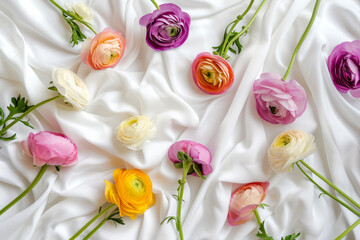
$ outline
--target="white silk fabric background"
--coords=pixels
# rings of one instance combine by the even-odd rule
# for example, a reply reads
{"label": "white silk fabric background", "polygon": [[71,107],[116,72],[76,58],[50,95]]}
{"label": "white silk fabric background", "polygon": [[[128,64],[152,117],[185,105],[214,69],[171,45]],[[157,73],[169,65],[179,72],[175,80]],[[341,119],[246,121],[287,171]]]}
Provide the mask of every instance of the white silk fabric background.
{"label": "white silk fabric background", "polygon": [[[139,17],[155,10],[150,0],[83,0],[93,11],[93,27],[99,32],[108,26],[120,32],[126,37],[126,48],[123,58],[114,68],[96,71],[81,62],[80,55],[81,45],[72,48],[68,41],[71,33],[60,12],[47,0],[1,0],[0,5],[0,105],[4,110],[12,97],[21,94],[34,104],[54,95],[48,90],[52,68],[62,67],[72,70],[84,80],[90,91],[90,104],[82,111],[76,111],[59,100],[42,106],[28,116],[35,129],[31,130],[19,123],[12,128],[18,135],[15,141],[0,143],[0,207],[4,206],[26,188],[39,171],[39,167],[33,167],[31,159],[22,152],[20,144],[30,133],[46,130],[65,134],[77,144],[79,152],[79,164],[57,171],[53,168],[48,169],[39,183],[26,197],[0,217],[0,238],[8,240],[60,240],[69,238],[97,213],[99,207],[106,204],[104,193],[104,179],[112,181],[112,171],[117,168],[138,168],[150,175],[157,203],[134,221],[125,216],[125,226],[106,223],[91,239],[106,239],[149,240],[178,239],[174,223],[159,225],[166,216],[176,215],[176,201],[172,196],[176,191],[182,172],[171,164],[167,156],[167,150],[172,143],[185,139],[199,142],[208,147],[213,157],[213,172],[205,181],[190,175],[185,188],[183,210],[183,229],[186,240],[210,240],[256,239],[257,224],[255,219],[237,227],[230,227],[226,222],[231,192],[241,184],[256,181],[270,181],[270,187],[265,202],[269,207],[259,212],[269,234],[278,239],[286,234],[301,232],[300,239],[332,240],[357,220],[356,216],[326,196],[319,197],[320,191],[296,168],[284,174],[274,174],[267,162],[267,150],[275,137],[285,130],[300,129],[316,136],[317,151],[305,160],[356,200],[360,201],[360,149],[360,100],[338,92],[332,84],[326,65],[327,57],[335,46],[342,42],[360,39],[360,2],[356,0],[323,0],[313,27],[298,54],[289,77],[297,80],[305,89],[308,96],[308,104],[305,113],[290,125],[272,125],[258,117],[251,86],[263,71],[284,74],[294,49],[310,18],[316,0],[268,0],[251,27],[247,35],[240,40],[244,46],[241,55],[231,55],[230,63],[234,70],[235,78],[234,85],[226,94],[218,96],[208,95],[197,88],[192,79],[191,64],[198,53],[209,51],[220,43],[225,27],[246,9],[249,0],[166,0],[178,5],[192,17],[189,38],[181,47],[163,52],[153,51],[145,42],[146,29],[138,24]],[[128,150],[115,139],[114,130],[121,121],[134,115],[148,115],[157,126],[157,137],[147,144],[139,151]],[[244,26],[262,1],[256,0],[253,7],[243,21]],[[360,239],[360,226],[347,235],[347,239]],[[68,0],[57,0],[60,5],[71,4]],[[89,37],[93,33],[83,28]],[[158,0],[159,5],[166,2]]]}

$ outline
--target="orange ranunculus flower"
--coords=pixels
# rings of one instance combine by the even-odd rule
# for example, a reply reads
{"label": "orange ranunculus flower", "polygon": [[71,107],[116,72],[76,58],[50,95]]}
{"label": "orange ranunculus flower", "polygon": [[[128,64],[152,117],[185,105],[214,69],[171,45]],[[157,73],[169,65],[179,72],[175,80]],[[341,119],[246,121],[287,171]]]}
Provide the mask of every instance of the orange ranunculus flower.
{"label": "orange ranunculus flower", "polygon": [[120,60],[123,55],[125,47],[125,39],[120,32],[115,31],[110,28],[106,28],[101,32],[96,35],[93,39],[87,38],[82,45],[81,56],[83,62],[91,67],[96,70],[99,70],[115,66]]}
{"label": "orange ranunculus flower", "polygon": [[133,219],[142,214],[149,208],[153,206],[155,202],[155,197],[152,191],[152,183],[150,179],[147,174],[138,169],[131,169],[127,170],[123,169],[116,169],[113,173],[115,184],[105,180],[105,195],[108,202],[118,205],[120,216],[122,217],[126,215]]}
{"label": "orange ranunculus flower", "polygon": [[220,56],[211,54],[207,52],[199,53],[192,64],[192,71],[193,79],[195,83],[200,89],[209,94],[217,95],[226,92],[232,86],[234,79],[234,75],[233,70],[231,66],[225,59]]}

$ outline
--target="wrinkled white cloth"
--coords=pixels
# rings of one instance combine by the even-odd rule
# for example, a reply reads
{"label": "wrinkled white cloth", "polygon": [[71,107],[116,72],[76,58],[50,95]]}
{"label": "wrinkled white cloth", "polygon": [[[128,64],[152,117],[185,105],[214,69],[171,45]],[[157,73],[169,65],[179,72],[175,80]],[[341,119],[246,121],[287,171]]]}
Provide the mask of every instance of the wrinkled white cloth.
{"label": "wrinkled white cloth", "polygon": [[[43,105],[27,117],[35,129],[17,123],[10,132],[17,132],[16,141],[0,142],[0,209],[24,190],[35,177],[40,168],[32,166],[31,158],[22,153],[20,143],[31,132],[46,130],[65,134],[77,144],[79,152],[79,164],[58,171],[50,167],[39,183],[26,197],[0,217],[0,239],[13,240],[61,240],[69,238],[97,213],[99,207],[106,204],[104,193],[104,179],[112,181],[112,171],[117,168],[138,168],[146,172],[151,178],[156,199],[155,205],[135,220],[124,217],[125,226],[108,222],[93,235],[92,239],[108,239],[148,240],[178,239],[174,223],[159,225],[165,217],[176,214],[176,201],[172,196],[176,191],[182,172],[171,164],[167,156],[168,146],[179,140],[192,140],[207,146],[213,155],[213,172],[205,181],[190,175],[184,191],[183,226],[185,240],[210,240],[255,239],[258,227],[255,219],[237,227],[230,227],[226,222],[231,192],[240,184],[256,181],[270,181],[269,193],[264,201],[269,207],[258,210],[268,233],[277,239],[288,234],[301,232],[300,239],[332,240],[357,220],[356,216],[325,195],[318,197],[320,192],[296,167],[289,173],[278,175],[271,170],[267,161],[267,150],[275,137],[285,130],[300,129],[315,136],[317,152],[304,160],[356,200],[360,202],[360,100],[338,92],[332,82],[325,63],[334,46],[342,42],[360,39],[360,2],[356,0],[322,0],[317,18],[306,40],[300,49],[289,77],[297,80],[305,89],[308,96],[308,105],[304,114],[290,125],[271,125],[257,115],[251,84],[264,72],[284,74],[294,49],[310,18],[315,0],[268,0],[244,38],[240,39],[244,47],[240,55],[231,55],[230,63],[234,68],[235,81],[228,93],[218,96],[208,95],[197,88],[192,79],[191,63],[199,52],[209,51],[220,43],[225,27],[245,10],[249,1],[241,0],[170,0],[192,16],[189,38],[181,47],[163,52],[155,52],[145,42],[146,29],[138,24],[140,17],[155,10],[150,0],[83,0],[93,12],[92,26],[99,32],[108,26],[120,32],[126,37],[126,49],[123,57],[114,68],[95,71],[80,61],[81,44],[72,48],[68,41],[71,33],[60,12],[47,0],[2,0],[0,4],[0,107],[6,110],[11,98],[20,94],[28,98],[32,105],[55,95],[48,89],[53,67],[62,67],[72,70],[82,78],[89,88],[90,104],[82,111],[76,111],[60,100]],[[133,115],[147,115],[157,127],[157,135],[139,151],[128,150],[117,141],[114,132],[119,123]],[[360,226],[347,235],[347,239],[360,239]],[[246,24],[261,1],[256,0],[253,7],[242,23]],[[71,5],[72,1],[58,0],[59,5]],[[92,36],[92,32],[82,27],[87,36]],[[98,221],[78,238],[84,237]],[[321,182],[325,190],[330,188]]]}

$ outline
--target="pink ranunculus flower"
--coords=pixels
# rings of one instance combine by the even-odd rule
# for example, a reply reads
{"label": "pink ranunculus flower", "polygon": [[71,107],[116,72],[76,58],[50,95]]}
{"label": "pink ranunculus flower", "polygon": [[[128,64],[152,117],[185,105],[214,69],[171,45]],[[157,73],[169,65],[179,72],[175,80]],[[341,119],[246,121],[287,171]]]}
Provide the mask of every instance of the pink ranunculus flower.
{"label": "pink ranunculus flower", "polygon": [[269,182],[253,182],[241,186],[232,193],[229,206],[229,210],[227,218],[228,225],[234,226],[242,224],[250,220],[254,215],[253,211],[259,206],[265,198],[269,187]]}
{"label": "pink ranunculus flower", "polygon": [[24,152],[33,158],[33,164],[37,166],[49,165],[64,166],[69,166],[73,165],[77,162],[78,158],[77,153],[77,147],[69,138],[62,134],[46,131],[42,131],[36,134],[30,133],[26,141],[22,141],[21,145]]}
{"label": "pink ranunculus flower", "polygon": [[328,58],[327,64],[333,82],[338,91],[345,93],[349,92],[353,97],[360,98],[360,40],[356,40],[351,42],[344,42],[336,46]]}
{"label": "pink ranunculus flower", "polygon": [[192,73],[193,79],[195,83],[200,89],[209,94],[218,95],[224,93],[229,90],[233,83],[234,79],[234,75],[233,70],[231,66],[223,57],[206,52],[204,52],[197,55],[192,64]]}
{"label": "pink ranunculus flower", "polygon": [[[200,167],[203,175],[207,175],[211,173],[213,170],[211,166],[211,162],[212,158],[210,151],[203,145],[199,143],[192,141],[187,140],[183,140],[181,141],[175,142],[175,143],[171,145],[168,151],[168,156],[170,160],[174,163],[177,163],[182,162],[178,159],[177,155],[179,151],[183,152],[187,154],[192,158],[194,163],[197,163]],[[197,176],[198,176],[195,171],[190,175]]]}
{"label": "pink ranunculus flower", "polygon": [[115,31],[110,28],[106,28],[101,32],[97,34],[94,38],[87,38],[82,45],[81,56],[83,62],[91,67],[96,70],[114,67],[120,60],[123,55],[125,47],[125,39],[120,32]]}
{"label": "pink ranunculus flower", "polygon": [[288,124],[294,122],[296,118],[302,115],[306,108],[307,102],[307,96],[303,87],[294,80],[287,81],[283,81],[280,75],[272,73],[262,73],[259,79],[255,80],[253,86],[253,90],[256,101],[256,106],[258,114],[265,120],[274,124]]}

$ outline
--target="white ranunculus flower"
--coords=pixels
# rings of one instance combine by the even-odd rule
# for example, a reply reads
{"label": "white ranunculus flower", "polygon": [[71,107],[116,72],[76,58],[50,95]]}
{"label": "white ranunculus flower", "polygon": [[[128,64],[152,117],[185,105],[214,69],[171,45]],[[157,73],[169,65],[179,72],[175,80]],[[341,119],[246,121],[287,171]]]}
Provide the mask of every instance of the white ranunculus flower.
{"label": "white ranunculus flower", "polygon": [[118,140],[125,146],[130,149],[134,150],[138,150],[142,148],[143,143],[155,137],[156,135],[156,128],[147,116],[133,116],[121,122],[117,128],[115,133]]}
{"label": "white ranunculus flower", "polygon": [[315,152],[316,148],[314,141],[314,136],[306,133],[300,130],[290,130],[282,133],[276,137],[268,151],[268,160],[271,167],[276,173],[282,173],[289,169],[293,163],[305,158]]}
{"label": "white ranunculus flower", "polygon": [[52,80],[54,85],[59,93],[64,96],[65,100],[73,105],[76,109],[81,110],[85,108],[89,101],[89,95],[87,87],[83,81],[78,75],[71,71],[67,69],[57,67],[53,69],[52,74]]}
{"label": "white ranunculus flower", "polygon": [[91,11],[84,3],[80,2],[75,2],[77,3],[73,3],[72,6],[73,11],[75,11],[84,21],[89,22],[90,22],[92,18],[92,14]]}

